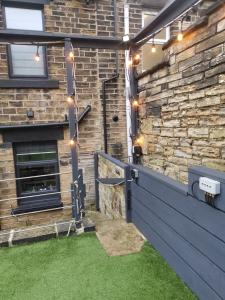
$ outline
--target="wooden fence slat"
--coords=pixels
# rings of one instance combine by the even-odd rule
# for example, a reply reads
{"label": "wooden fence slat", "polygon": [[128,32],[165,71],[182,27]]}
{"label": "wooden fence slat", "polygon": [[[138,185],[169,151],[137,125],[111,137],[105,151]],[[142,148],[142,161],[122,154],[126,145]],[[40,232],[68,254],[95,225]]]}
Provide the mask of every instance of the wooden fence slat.
{"label": "wooden fence slat", "polygon": [[198,251],[177,234],[173,229],[166,224],[138,201],[133,200],[133,207],[134,211],[140,214],[148,225],[157,232],[161,239],[165,241],[168,245],[171,248],[183,259],[184,263],[190,266],[199,276],[204,281],[210,286],[212,290],[223,298],[225,297],[225,273],[219,269],[210,261]]}
{"label": "wooden fence slat", "polygon": [[134,209],[132,212],[132,218],[134,222],[137,227],[152,244],[156,249],[165,259],[171,267],[186,283],[201,299],[208,300],[221,300],[221,298],[201,279],[197,273],[193,271],[191,267],[187,265],[177,253],[172,249],[168,245],[157,233],[157,232],[150,227],[138,214]]}
{"label": "wooden fence slat", "polygon": [[[193,222],[188,218],[181,214],[177,211],[169,206],[161,200],[137,186],[137,185],[132,184],[132,193],[133,197],[137,199],[148,209],[149,209],[162,219],[170,226],[179,234],[184,238],[191,244],[211,260],[220,268],[225,272],[225,243],[224,243],[213,235],[212,235],[207,231]],[[212,220],[207,220],[210,222]]]}
{"label": "wooden fence slat", "polygon": [[177,192],[177,190],[171,188],[167,185],[159,181],[150,174],[148,175],[140,172],[138,181],[137,185],[141,187],[155,196],[161,199],[166,203],[187,217],[193,219],[191,220],[207,230],[220,239],[225,242],[225,213],[211,207],[206,204],[195,199],[190,196],[186,196],[182,193]]}

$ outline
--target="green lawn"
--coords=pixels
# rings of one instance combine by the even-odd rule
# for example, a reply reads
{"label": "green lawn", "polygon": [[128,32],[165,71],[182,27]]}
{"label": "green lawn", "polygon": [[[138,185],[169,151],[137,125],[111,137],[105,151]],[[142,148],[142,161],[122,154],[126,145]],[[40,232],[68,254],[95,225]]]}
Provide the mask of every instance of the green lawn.
{"label": "green lawn", "polygon": [[0,249],[0,299],[33,300],[37,299],[44,300],[52,299],[75,300],[135,300],[180,299],[184,300],[197,299],[168,266],[155,250],[146,243],[143,249],[140,253],[126,256],[116,257],[108,257],[96,238],[95,234],[86,234],[76,237],[64,238],[57,240],[55,239],[28,245]]}

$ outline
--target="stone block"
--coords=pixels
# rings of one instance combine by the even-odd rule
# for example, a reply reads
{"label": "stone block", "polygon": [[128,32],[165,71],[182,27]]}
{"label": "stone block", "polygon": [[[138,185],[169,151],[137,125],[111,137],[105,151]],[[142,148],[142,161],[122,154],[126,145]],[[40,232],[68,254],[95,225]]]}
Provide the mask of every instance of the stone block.
{"label": "stone block", "polygon": [[190,137],[197,138],[201,138],[208,137],[209,133],[209,129],[207,128],[202,128],[204,127],[198,128],[197,128],[191,127],[193,128],[188,128],[188,136]]}
{"label": "stone block", "polygon": [[200,107],[214,106],[220,104],[220,97],[216,96],[212,97],[207,97],[203,99],[197,101],[197,107],[198,107],[202,108]]}
{"label": "stone block", "polygon": [[163,121],[163,126],[167,128],[181,127],[180,126],[180,120],[178,119],[173,119],[175,120]]}
{"label": "stone block", "polygon": [[225,129],[223,128],[213,128],[215,129],[211,129],[210,132],[210,138],[213,139],[220,139],[225,138]]}

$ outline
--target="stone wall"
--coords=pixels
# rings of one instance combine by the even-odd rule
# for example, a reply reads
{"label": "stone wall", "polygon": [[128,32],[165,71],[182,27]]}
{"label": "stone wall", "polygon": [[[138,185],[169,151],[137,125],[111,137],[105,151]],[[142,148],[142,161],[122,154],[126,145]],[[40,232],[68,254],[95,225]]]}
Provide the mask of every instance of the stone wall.
{"label": "stone wall", "polygon": [[[124,184],[113,186],[108,185],[99,183],[99,197],[100,211],[107,216],[112,219],[119,219],[121,218],[126,219],[125,202]],[[125,175],[124,173],[124,169],[113,162],[100,155],[98,157],[98,172],[99,172],[98,176],[101,180],[101,178],[119,178],[123,179]]]}
{"label": "stone wall", "polygon": [[224,52],[225,30],[225,6],[220,5],[216,8],[209,10],[205,18],[193,28],[187,31],[184,40],[179,43],[175,40],[170,41],[165,47],[165,61],[170,64],[154,72],[150,71],[139,76],[140,104],[140,133],[143,137],[143,164],[180,181],[187,182],[188,167],[192,165],[201,165],[220,170],[225,172],[225,154],[224,150],[225,142],[225,96],[225,57]]}

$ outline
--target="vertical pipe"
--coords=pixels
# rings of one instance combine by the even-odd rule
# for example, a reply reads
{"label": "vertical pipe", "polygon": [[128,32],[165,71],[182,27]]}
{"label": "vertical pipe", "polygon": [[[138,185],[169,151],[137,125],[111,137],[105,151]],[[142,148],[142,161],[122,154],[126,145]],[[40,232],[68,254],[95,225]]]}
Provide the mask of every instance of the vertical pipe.
{"label": "vertical pipe", "polygon": [[[69,122],[69,129],[70,139],[74,141],[74,143],[71,147],[72,172],[72,186],[74,186],[75,187],[71,190],[74,191],[72,199],[73,203],[72,203],[75,207],[76,205],[77,191],[78,189],[73,185],[78,184],[78,161],[77,140],[77,128],[76,126],[77,122],[74,104],[73,100],[68,102],[69,108],[69,112],[68,116]],[[73,98],[75,96],[73,70],[73,62],[72,62],[70,57],[71,47],[71,40],[69,39],[65,39],[65,63],[66,67],[67,83],[67,93],[68,97],[72,97]],[[73,213],[73,217],[77,219],[77,210],[78,208],[76,206],[76,212],[74,212],[74,208],[72,211]]]}
{"label": "vertical pipe", "polygon": [[[125,52],[125,82],[126,102],[126,114],[127,134],[128,162],[132,163],[133,162],[132,151],[132,147],[131,128],[131,111],[130,98],[129,100],[130,94],[130,90],[129,71],[129,60],[130,60],[129,56],[129,52],[127,49]],[[127,35],[129,35],[129,4],[125,4],[124,7],[124,26],[125,30],[124,34]]]}

